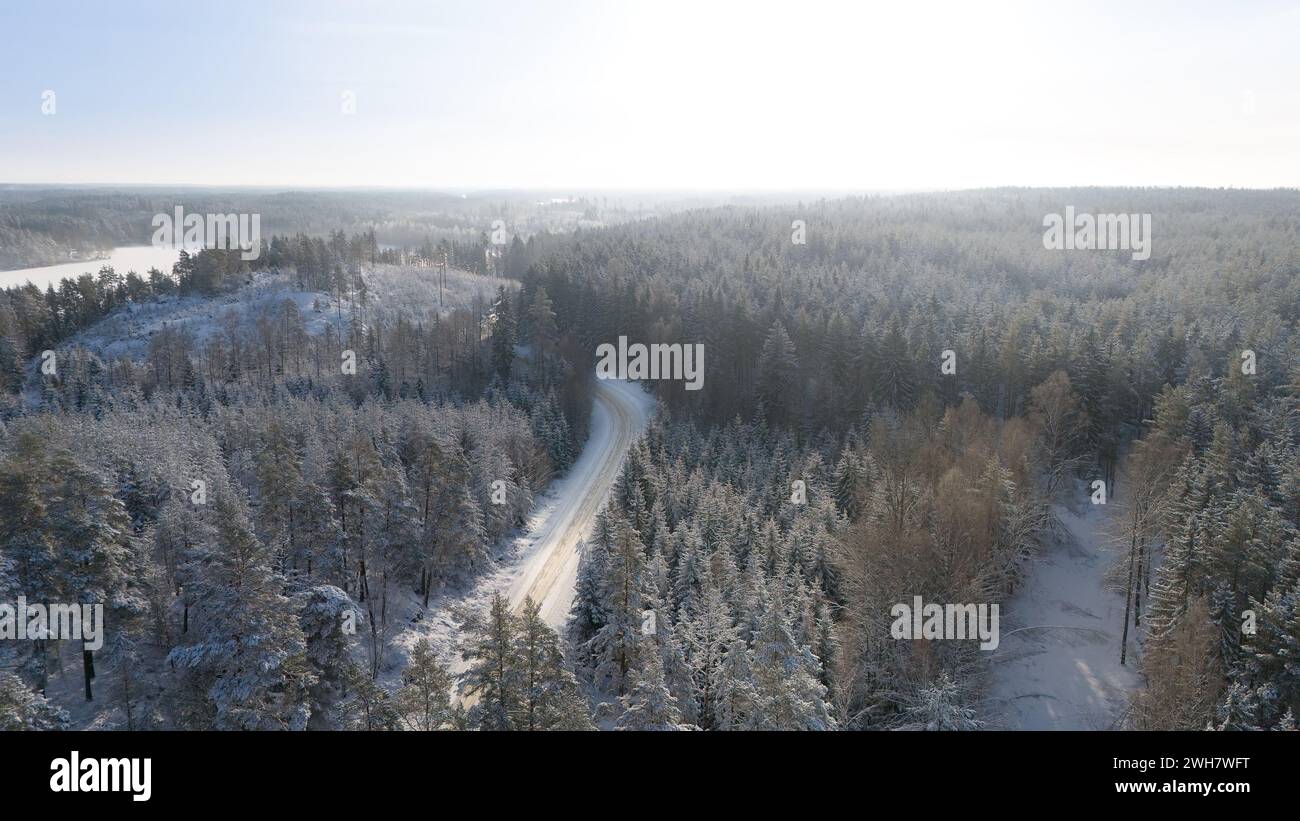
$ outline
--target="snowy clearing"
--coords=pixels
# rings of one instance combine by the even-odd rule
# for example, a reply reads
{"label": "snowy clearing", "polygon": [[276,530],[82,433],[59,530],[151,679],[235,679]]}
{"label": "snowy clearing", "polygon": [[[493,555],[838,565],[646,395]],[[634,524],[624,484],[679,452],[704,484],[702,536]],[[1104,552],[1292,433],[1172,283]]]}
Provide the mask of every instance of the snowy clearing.
{"label": "snowy clearing", "polygon": [[1082,516],[1058,504],[1052,509],[1061,526],[1053,529],[1057,537],[1045,545],[1024,585],[1004,604],[1000,647],[992,654],[991,727],[1032,730],[1080,730],[1117,728],[1131,691],[1138,686],[1136,642],[1130,632],[1130,657],[1126,667],[1118,663],[1124,614],[1123,596],[1105,587],[1105,576],[1115,557],[1106,544],[1107,507],[1088,504]]}

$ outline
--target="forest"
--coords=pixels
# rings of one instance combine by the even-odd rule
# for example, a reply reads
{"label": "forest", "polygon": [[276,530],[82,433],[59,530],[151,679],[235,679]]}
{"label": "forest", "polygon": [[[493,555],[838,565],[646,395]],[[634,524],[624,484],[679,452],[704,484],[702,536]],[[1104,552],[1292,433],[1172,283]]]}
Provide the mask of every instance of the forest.
{"label": "forest", "polygon": [[[103,604],[111,640],[96,654],[47,642],[0,650],[0,726],[231,729],[959,730],[998,726],[986,698],[994,666],[976,642],[891,639],[890,605],[913,600],[1010,603],[1052,539],[1060,505],[1087,505],[1090,485],[1106,489],[1113,593],[1125,613],[1114,655],[1141,677],[1119,719],[1130,729],[1295,729],[1300,691],[1300,248],[1293,193],[1194,189],[995,189],[699,208],[572,230],[513,231],[509,243],[492,242],[490,224],[452,236],[425,232],[396,258],[378,230],[347,221],[277,234],[251,268],[233,252],[185,254],[172,272],[88,274],[57,289],[11,288],[0,294],[0,602],[26,597]],[[444,595],[479,585],[502,563],[548,485],[571,468],[588,440],[597,345],[618,340],[705,345],[703,389],[647,382],[661,409],[631,451],[581,552],[572,613],[561,631],[545,624],[532,600],[515,609],[494,592],[464,617],[455,646],[432,646],[420,629],[445,611]],[[1042,217],[1068,204],[1082,210],[1152,214],[1152,256],[1045,249]],[[383,273],[404,262],[433,289],[449,269],[506,279],[489,304],[412,313],[375,300]],[[184,299],[239,305],[206,328],[160,326],[133,355],[105,343],[106,323],[146,305]],[[255,287],[283,289],[283,298],[251,302]],[[42,372],[42,351],[55,350],[56,373]]]}
{"label": "forest", "polygon": [[258,213],[267,232],[320,238],[338,231],[367,235],[392,253],[418,252],[430,243],[477,243],[498,221],[514,234],[526,237],[543,232],[563,232],[618,223],[727,200],[756,201],[754,197],[662,193],[618,194],[575,191],[540,193],[528,191],[467,192],[463,194],[385,190],[358,191],[308,190],[268,191],[259,188],[173,187],[142,185],[62,186],[6,185],[0,188],[0,271],[98,258],[117,246],[148,245],[155,230],[152,221],[156,214],[169,214],[179,204],[192,213]]}
{"label": "forest", "polygon": [[[1020,584],[1052,522],[1050,504],[1075,493],[1076,480],[1102,480],[1115,508],[1116,586],[1125,609],[1122,663],[1139,666],[1144,682],[1125,713],[1124,726],[1152,729],[1295,727],[1296,671],[1300,488],[1298,425],[1300,262],[1291,192],[1009,189],[958,194],[849,199],[755,210],[715,208],[575,237],[531,264],[521,295],[543,287],[555,303],[558,325],[593,346],[623,334],[649,342],[703,342],[709,353],[705,388],[693,393],[670,381],[656,386],[668,409],[643,458],[632,458],[579,582],[580,611],[572,626],[580,667],[603,695],[640,699],[637,665],[648,665],[663,723],[732,727],[738,710],[716,700],[742,686],[752,727],[968,729],[983,725],[986,662],[966,642],[902,644],[888,638],[888,605],[918,594],[938,601],[1000,601]],[[1141,263],[1123,252],[1063,253],[1043,249],[1041,220],[1068,202],[1083,210],[1152,213],[1157,226],[1153,258]],[[660,611],[659,634],[642,653],[626,622],[642,606]],[[806,505],[788,503],[794,480],[808,483]],[[796,220],[806,224],[806,244],[793,242]],[[944,351],[955,353],[955,373],[943,373]],[[1127,647],[1141,634],[1140,659]]]}

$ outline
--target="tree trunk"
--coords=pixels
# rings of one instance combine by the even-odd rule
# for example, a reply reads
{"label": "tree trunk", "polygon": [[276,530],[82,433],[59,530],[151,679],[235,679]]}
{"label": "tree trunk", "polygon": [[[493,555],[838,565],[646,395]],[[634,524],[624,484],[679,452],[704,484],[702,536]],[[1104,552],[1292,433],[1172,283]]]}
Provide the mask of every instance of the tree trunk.
{"label": "tree trunk", "polygon": [[1121,666],[1126,663],[1127,639],[1129,628],[1129,618],[1131,614],[1131,607],[1133,598],[1132,591],[1135,567],[1136,539],[1136,527],[1132,533],[1132,541],[1130,551],[1130,558],[1127,583],[1125,593],[1126,605],[1121,644]]}
{"label": "tree trunk", "polygon": [[83,670],[85,690],[85,697],[86,701],[93,701],[92,680],[95,676],[93,661],[93,652],[85,647],[83,642]]}

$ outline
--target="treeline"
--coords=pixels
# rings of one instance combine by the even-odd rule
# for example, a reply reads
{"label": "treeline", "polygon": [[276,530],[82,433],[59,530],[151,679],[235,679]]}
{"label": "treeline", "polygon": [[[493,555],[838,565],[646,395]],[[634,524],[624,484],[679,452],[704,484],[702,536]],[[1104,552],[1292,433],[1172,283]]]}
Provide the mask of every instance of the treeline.
{"label": "treeline", "polygon": [[[646,342],[703,342],[708,360],[705,390],[688,392],[670,382],[659,386],[666,400],[716,423],[760,413],[813,432],[861,425],[880,404],[906,410],[925,402],[955,403],[964,392],[1002,419],[1026,413],[1033,389],[1058,369],[1065,371],[1084,404],[1086,455],[1112,469],[1121,441],[1135,433],[1164,385],[1181,383],[1194,373],[1221,377],[1239,365],[1243,349],[1255,350],[1261,364],[1256,380],[1264,393],[1286,383],[1288,364],[1300,358],[1294,326],[1300,313],[1300,260],[1292,193],[1068,189],[849,199],[759,210],[713,209],[618,226],[549,245],[525,278],[525,290],[543,284],[554,303],[559,325],[591,349],[620,335]],[[1081,211],[1154,212],[1154,250],[1150,261],[1134,262],[1127,252],[1056,252],[1042,248],[1042,218],[1069,203]],[[939,370],[944,349],[956,353],[956,373],[950,377]],[[794,221],[806,223],[805,245],[792,242]]]}
{"label": "treeline", "polygon": [[440,239],[436,243],[427,235],[418,246],[380,248],[374,229],[348,238],[342,231],[331,232],[325,237],[300,234],[292,237],[272,236],[260,260],[250,263],[260,269],[293,268],[299,288],[341,292],[356,285],[357,271],[364,265],[387,264],[437,268],[445,274],[447,268],[517,279],[521,277],[539,252],[536,248],[548,238],[523,240],[515,234],[508,243],[494,243],[486,230],[473,239]]}
{"label": "treeline", "polygon": [[192,255],[182,250],[170,274],[153,267],[143,275],[131,270],[124,275],[108,265],[101,266],[97,273],[85,273],[49,284],[44,291],[30,282],[0,290],[0,390],[15,393],[22,384],[14,379],[24,360],[44,350],[51,349],[123,308],[177,296],[211,296],[231,291],[248,283],[251,271],[260,269],[241,259],[238,251],[204,250]]}
{"label": "treeline", "polygon": [[1300,369],[1292,362],[1292,385],[1266,394],[1239,372],[1227,378],[1202,378],[1167,390],[1158,398],[1154,424],[1126,461],[1123,478],[1130,485],[1118,540],[1127,549],[1116,579],[1126,596],[1126,626],[1147,631],[1141,665],[1148,685],[1133,702],[1132,725],[1144,729],[1296,729],[1300,704],[1300,552]]}
{"label": "treeline", "polygon": [[[448,267],[485,274],[519,276],[527,268],[534,246],[517,238],[503,250],[489,243],[485,234],[479,242],[466,244],[442,241],[436,247],[426,242],[422,256],[377,247],[374,230],[348,237],[341,231],[331,232],[328,237],[271,237],[257,260],[243,260],[240,250],[206,249],[192,255],[183,249],[170,274],[154,268],[142,275],[130,270],[124,276],[106,264],[95,274],[87,273],[48,285],[44,291],[31,283],[0,289],[0,394],[15,394],[21,389],[23,364],[38,353],[53,348],[125,307],[176,297],[212,297],[233,292],[251,282],[255,271],[289,271],[298,289],[329,293],[337,305],[357,305],[357,315],[364,319],[370,295],[365,272],[377,264],[412,263],[437,267],[444,278]],[[473,318],[479,336],[485,334],[485,314]],[[449,324],[464,325],[467,319],[454,313]],[[459,327],[452,335],[463,338],[466,330]]]}
{"label": "treeline", "polygon": [[188,214],[258,213],[265,233],[323,235],[336,230],[356,232],[378,231],[381,241],[401,242],[415,229],[418,235],[452,233],[471,225],[488,226],[493,209],[481,200],[469,202],[457,196],[427,192],[259,192],[247,190],[173,189],[135,186],[119,189],[108,187],[88,189],[13,186],[0,193],[0,270],[68,262],[70,250],[82,256],[111,250],[115,246],[149,244],[154,230],[152,222],[156,214],[172,215],[178,205]]}
{"label": "treeline", "polygon": [[178,205],[187,214],[258,214],[264,235],[324,237],[335,231],[371,235],[383,252],[397,259],[406,248],[408,257],[445,242],[465,250],[456,264],[476,271],[484,255],[471,253],[499,219],[510,233],[528,237],[544,232],[565,232],[604,221],[624,221],[689,205],[685,202],[656,202],[654,197],[625,196],[546,201],[526,192],[495,192],[483,195],[457,195],[426,191],[298,191],[264,192],[246,189],[168,188],[141,186],[82,189],[8,185],[0,194],[0,271],[73,261],[73,252],[83,259],[123,246],[149,244],[155,229],[152,222],[157,214],[172,215]]}
{"label": "treeline", "polygon": [[12,188],[0,195],[0,270],[20,268],[68,262],[72,251],[83,258],[107,251],[118,245],[144,244],[148,241],[150,220],[154,211],[150,211],[148,198],[124,193],[106,192],[74,194],[62,191]]}

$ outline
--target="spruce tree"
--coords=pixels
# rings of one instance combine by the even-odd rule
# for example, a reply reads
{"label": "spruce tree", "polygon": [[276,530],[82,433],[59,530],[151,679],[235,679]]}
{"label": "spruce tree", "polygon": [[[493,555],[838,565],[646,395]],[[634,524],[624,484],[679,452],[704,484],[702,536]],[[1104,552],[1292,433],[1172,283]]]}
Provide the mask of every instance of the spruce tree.
{"label": "spruce tree", "polygon": [[650,641],[643,656],[642,666],[637,671],[628,694],[623,700],[624,711],[615,724],[616,730],[655,731],[674,731],[694,729],[691,725],[684,723],[677,701],[671,694],[664,678],[660,648],[655,641]]}

